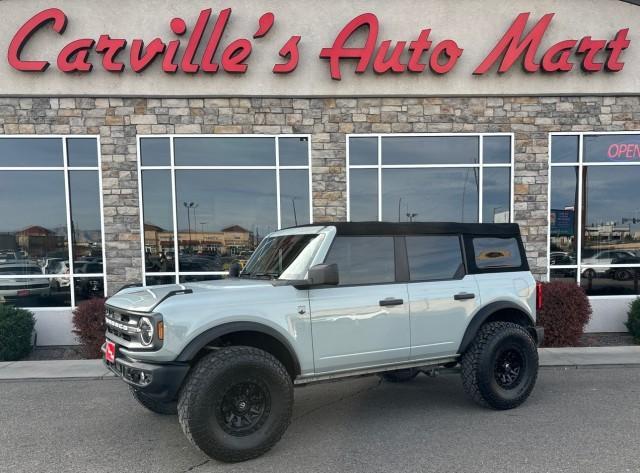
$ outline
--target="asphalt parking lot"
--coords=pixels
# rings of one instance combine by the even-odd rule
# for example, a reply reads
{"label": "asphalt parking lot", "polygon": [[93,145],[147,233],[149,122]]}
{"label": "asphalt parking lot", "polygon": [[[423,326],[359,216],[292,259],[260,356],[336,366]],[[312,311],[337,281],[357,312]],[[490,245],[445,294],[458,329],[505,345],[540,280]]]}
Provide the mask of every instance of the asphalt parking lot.
{"label": "asphalt parking lot", "polygon": [[0,471],[5,472],[263,472],[549,472],[640,472],[640,367],[575,369],[543,369],[530,401],[516,410],[499,412],[478,408],[465,399],[458,374],[446,373],[434,379],[422,375],[409,384],[380,383],[376,376],[297,389],[293,423],[279,444],[265,456],[246,463],[227,465],[210,460],[191,446],[184,437],[175,417],[159,417],[138,406],[120,381],[114,379],[96,380],[0,381]]}

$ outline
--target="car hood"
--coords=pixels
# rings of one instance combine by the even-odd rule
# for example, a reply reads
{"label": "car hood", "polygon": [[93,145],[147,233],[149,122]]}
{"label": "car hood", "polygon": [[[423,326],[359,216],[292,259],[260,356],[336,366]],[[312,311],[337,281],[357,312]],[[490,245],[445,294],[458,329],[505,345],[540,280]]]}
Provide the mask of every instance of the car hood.
{"label": "car hood", "polygon": [[[194,293],[202,293],[209,292],[213,295],[220,294],[228,294],[232,291],[246,290],[245,291],[271,286],[272,282],[268,280],[238,279],[232,279],[216,280],[194,283],[164,285],[145,287],[138,287],[125,289],[111,297],[106,301],[107,305],[113,308],[139,312],[151,312],[165,299],[173,292],[187,296],[190,289]],[[176,297],[182,297],[177,294]]]}

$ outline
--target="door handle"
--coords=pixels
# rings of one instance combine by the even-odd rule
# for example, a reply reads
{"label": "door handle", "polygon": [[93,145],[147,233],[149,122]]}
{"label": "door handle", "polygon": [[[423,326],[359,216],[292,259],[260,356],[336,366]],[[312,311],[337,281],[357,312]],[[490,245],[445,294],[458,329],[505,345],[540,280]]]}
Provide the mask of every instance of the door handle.
{"label": "door handle", "polygon": [[475,298],[475,294],[471,293],[459,293],[455,295],[454,296],[454,300],[464,300],[473,299]]}
{"label": "door handle", "polygon": [[404,303],[403,299],[389,298],[385,298],[387,299],[380,300],[379,303],[380,306],[391,306],[400,305],[404,304]]}

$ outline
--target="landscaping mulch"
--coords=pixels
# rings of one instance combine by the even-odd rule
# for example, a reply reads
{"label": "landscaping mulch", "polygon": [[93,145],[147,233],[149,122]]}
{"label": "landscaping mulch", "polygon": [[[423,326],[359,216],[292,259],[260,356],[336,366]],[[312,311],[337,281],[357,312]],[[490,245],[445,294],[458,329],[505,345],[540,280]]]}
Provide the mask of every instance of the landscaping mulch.
{"label": "landscaping mulch", "polygon": [[602,347],[635,345],[633,338],[629,333],[624,333],[612,332],[610,333],[590,333],[582,335],[580,342],[581,346],[588,347]]}
{"label": "landscaping mulch", "polygon": [[42,347],[36,347],[24,361],[60,360],[76,360],[85,359],[80,350],[80,346],[46,346]]}

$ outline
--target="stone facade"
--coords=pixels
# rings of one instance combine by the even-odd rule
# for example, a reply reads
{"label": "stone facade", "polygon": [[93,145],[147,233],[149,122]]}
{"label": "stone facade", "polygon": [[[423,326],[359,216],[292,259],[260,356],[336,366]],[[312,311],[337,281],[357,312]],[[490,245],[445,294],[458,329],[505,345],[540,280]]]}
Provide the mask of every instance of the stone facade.
{"label": "stone facade", "polygon": [[141,260],[138,199],[136,134],[250,133],[260,134],[307,133],[312,135],[314,221],[344,220],[346,216],[345,136],[349,133],[406,133],[513,132],[515,136],[515,221],[520,224],[533,272],[540,277],[546,275],[548,164],[548,133],[556,131],[607,131],[640,130],[640,97],[593,97],[387,98],[296,99],[286,98],[203,98],[199,99],[151,98],[0,98],[0,134],[91,134],[100,136],[102,162],[108,286],[111,293],[123,284],[141,280]]}

